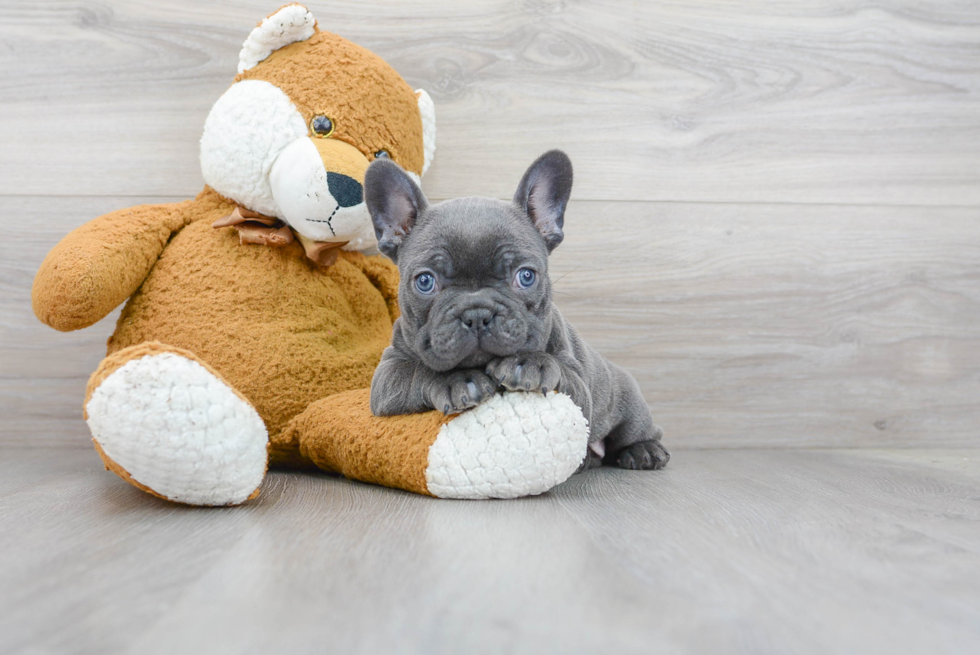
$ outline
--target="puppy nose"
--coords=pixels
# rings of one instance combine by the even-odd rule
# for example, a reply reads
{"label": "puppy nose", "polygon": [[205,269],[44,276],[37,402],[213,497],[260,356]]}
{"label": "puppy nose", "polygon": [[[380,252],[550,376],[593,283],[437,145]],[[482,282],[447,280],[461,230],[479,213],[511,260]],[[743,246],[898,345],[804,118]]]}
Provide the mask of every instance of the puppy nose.
{"label": "puppy nose", "polygon": [[471,330],[475,330],[482,331],[486,329],[494,316],[493,312],[489,309],[483,308],[471,308],[462,312],[460,316],[461,321],[465,327]]}
{"label": "puppy nose", "polygon": [[342,174],[331,172],[327,172],[327,183],[328,189],[335,200],[341,207],[350,207],[361,203],[363,198],[362,185],[356,180],[348,176]]}

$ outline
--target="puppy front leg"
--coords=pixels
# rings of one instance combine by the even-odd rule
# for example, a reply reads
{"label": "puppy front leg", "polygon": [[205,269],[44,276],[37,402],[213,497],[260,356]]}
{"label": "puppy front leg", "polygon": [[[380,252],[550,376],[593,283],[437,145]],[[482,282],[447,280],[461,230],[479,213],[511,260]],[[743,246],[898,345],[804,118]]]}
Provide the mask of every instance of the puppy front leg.
{"label": "puppy front leg", "polygon": [[384,352],[372,379],[370,399],[370,409],[375,416],[387,416],[420,412],[433,408],[426,401],[423,385],[418,383],[418,369],[423,368],[420,362],[403,357],[394,347],[387,347]]}
{"label": "puppy front leg", "polygon": [[425,387],[425,393],[431,408],[441,411],[446,415],[459,413],[475,406],[494,395],[496,388],[493,382],[480,369],[458,369],[444,373],[430,372],[432,376],[427,381]]}
{"label": "puppy front leg", "polygon": [[591,420],[591,412],[592,400],[590,391],[579,372],[558,357],[545,352],[531,352],[518,354],[493,360],[486,366],[486,373],[500,386],[509,391],[536,391],[542,393],[557,391],[569,395],[582,411],[586,418]]}
{"label": "puppy front leg", "polygon": [[447,372],[433,371],[417,360],[406,358],[390,346],[385,351],[373,378],[371,388],[371,411],[377,416],[387,416],[414,413],[435,409],[446,414],[458,413],[476,405],[493,395],[496,386],[482,371],[475,369],[460,369]]}

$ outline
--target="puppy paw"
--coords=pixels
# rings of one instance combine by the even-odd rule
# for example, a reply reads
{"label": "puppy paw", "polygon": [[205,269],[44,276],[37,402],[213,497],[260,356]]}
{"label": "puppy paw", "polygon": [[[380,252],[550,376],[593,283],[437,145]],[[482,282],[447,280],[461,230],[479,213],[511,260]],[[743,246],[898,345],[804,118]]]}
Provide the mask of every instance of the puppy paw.
{"label": "puppy paw", "polygon": [[615,459],[615,465],[621,468],[635,470],[658,470],[665,467],[670,458],[669,452],[665,449],[659,441],[651,440],[636,443],[624,448],[617,453]]}
{"label": "puppy paw", "polygon": [[486,368],[486,372],[494,381],[505,389],[511,391],[536,391],[544,393],[557,389],[561,376],[561,370],[558,362],[553,356],[546,353],[524,353],[498,359],[491,361]]}
{"label": "puppy paw", "polygon": [[458,413],[475,406],[494,395],[497,386],[482,371],[474,369],[466,369],[451,372],[442,375],[430,384],[428,390],[428,398],[434,408],[448,415]]}

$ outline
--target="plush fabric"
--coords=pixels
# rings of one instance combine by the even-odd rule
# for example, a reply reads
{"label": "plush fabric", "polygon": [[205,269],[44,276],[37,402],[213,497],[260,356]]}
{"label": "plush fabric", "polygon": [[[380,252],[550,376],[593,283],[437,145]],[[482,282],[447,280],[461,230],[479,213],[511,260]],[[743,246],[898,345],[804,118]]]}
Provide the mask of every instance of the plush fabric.
{"label": "plush fabric", "polygon": [[[201,143],[202,168],[209,183],[195,199],[178,203],[132,207],[101,216],[69,233],[48,255],[35,278],[32,300],[37,317],[63,332],[88,327],[125,302],[104,360],[89,382],[83,411],[105,466],[139,489],[176,502],[200,505],[233,505],[254,497],[268,466],[316,467],[365,481],[432,495],[463,498],[511,497],[542,492],[571,475],[584,456],[587,427],[580,410],[561,394],[501,397],[477,414],[449,418],[435,412],[383,419],[370,415],[368,386],[398,314],[398,272],[392,262],[378,255],[368,213],[345,201],[343,219],[331,226],[347,232],[331,241],[332,232],[305,236],[294,215],[308,216],[304,205],[293,202],[310,188],[340,207],[333,195],[357,193],[369,162],[380,149],[416,176],[423,173],[434,150],[434,108],[427,94],[413,91],[395,71],[373,53],[318,29],[307,9],[293,3],[266,18],[248,37],[241,54],[242,71],[211,111]],[[317,114],[334,121],[334,133],[314,135],[308,126]],[[278,165],[290,183],[275,180]],[[321,184],[327,179],[342,180],[341,187]],[[283,205],[300,207],[291,215]]]}
{"label": "plush fabric", "polygon": [[139,488],[172,501],[197,505],[238,504],[256,495],[267,470],[268,438],[264,423],[250,403],[206,364],[197,360],[192,353],[152,341],[117,352],[106,358],[90,382],[85,403],[85,415],[99,454],[108,468]]}
{"label": "plush fabric", "polygon": [[[369,386],[381,352],[389,343],[393,319],[397,316],[397,269],[385,259],[341,251],[335,264],[326,269],[313,264],[298,242],[279,248],[241,244],[234,229],[212,229],[211,221],[230,212],[232,207],[208,190],[176,211],[195,214],[186,227],[176,233],[139,290],[132,295],[107,346],[110,353],[153,339],[198,354],[254,405],[268,427],[272,443],[288,421],[315,401],[341,391]],[[292,457],[272,446],[272,464]]]}
{"label": "plush fabric", "polygon": [[[327,398],[312,405],[294,420],[283,436],[283,442],[299,445],[302,455],[324,470],[337,472],[355,479],[430,495],[425,475],[428,464],[428,452],[440,428],[450,419],[437,412],[380,419],[371,414],[369,406],[369,389],[358,389]],[[345,417],[342,422],[335,420],[337,416]]]}
{"label": "plush fabric", "polygon": [[316,21],[311,13],[302,5],[295,3],[281,8],[273,14],[260,21],[247,38],[240,52],[238,71],[240,73],[252,68],[265,59],[274,51],[291,43],[308,39],[316,32]]}
{"label": "plush fabric", "polygon": [[181,205],[144,205],[116,211],[98,218],[78,228],[59,242],[44,260],[35,278],[32,290],[32,303],[35,314],[41,321],[61,331],[70,331],[90,326],[100,320],[139,288],[163,251],[172,233],[185,226],[189,217],[176,209]]}
{"label": "plush fabric", "polygon": [[333,121],[336,130],[331,138],[351,144],[369,159],[378,151],[384,150],[405,169],[421,175],[425,163],[422,117],[417,96],[403,79],[377,55],[334,34],[320,31],[307,40],[291,44],[272,53],[263,63],[238,75],[235,80],[260,80],[269,82],[286,93],[308,125],[314,116],[325,115]]}
{"label": "plush fabric", "polygon": [[262,81],[245,81],[233,85],[217,100],[206,119],[201,142],[200,160],[204,181],[225,196],[232,197],[256,212],[272,216],[279,214],[279,208],[274,197],[269,174],[274,163],[286,148],[308,134],[308,123],[281,89]]}

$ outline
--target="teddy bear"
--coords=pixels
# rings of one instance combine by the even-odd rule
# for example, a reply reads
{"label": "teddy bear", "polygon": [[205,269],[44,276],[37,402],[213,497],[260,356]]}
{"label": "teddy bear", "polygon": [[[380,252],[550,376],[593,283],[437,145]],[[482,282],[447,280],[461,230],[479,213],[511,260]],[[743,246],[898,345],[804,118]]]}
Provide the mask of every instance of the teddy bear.
{"label": "teddy bear", "polygon": [[398,315],[396,267],[380,254],[361,190],[366,168],[374,158],[390,158],[418,180],[430,166],[435,150],[435,112],[427,93],[413,90],[380,56],[322,29],[305,6],[290,3],[260,21],[241,48],[237,77],[209,112],[199,147],[205,188],[191,201],[130,207],[101,216],[75,229],[51,250],[35,276],[32,305],[39,320],[62,332],[91,326],[125,301],[104,359],[89,380],[82,412],[104,465],[137,488],[173,502],[209,506],[238,505],[256,496],[269,466],[318,469],[362,481],[444,498],[511,498],[545,492],[574,473],[586,456],[588,424],[580,409],[565,394],[503,393],[462,414],[448,416],[435,412],[379,419],[369,412],[369,385]]}

